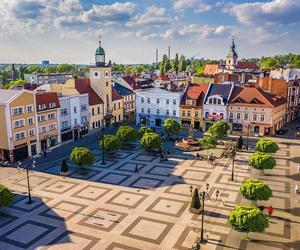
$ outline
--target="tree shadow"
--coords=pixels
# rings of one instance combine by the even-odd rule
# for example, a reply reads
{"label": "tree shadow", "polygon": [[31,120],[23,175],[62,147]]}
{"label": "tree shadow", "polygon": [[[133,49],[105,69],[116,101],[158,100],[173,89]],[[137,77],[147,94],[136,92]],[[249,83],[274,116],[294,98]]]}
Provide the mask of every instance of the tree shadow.
{"label": "tree shadow", "polygon": [[[20,193],[13,193],[13,204],[9,207],[4,207],[0,208],[0,249],[18,249],[20,248],[25,249],[51,246],[57,243],[55,239],[47,243],[39,243],[55,230],[59,228],[60,231],[64,232],[64,238],[58,243],[62,244],[71,242],[67,228],[65,223],[65,219],[55,212],[52,208],[48,206],[46,202],[50,200],[49,198],[44,198],[36,196],[32,196],[32,203],[28,204],[28,196]],[[49,218],[55,221],[58,220],[62,223],[58,224],[56,223],[49,223]],[[52,225],[56,224],[56,226]]]}

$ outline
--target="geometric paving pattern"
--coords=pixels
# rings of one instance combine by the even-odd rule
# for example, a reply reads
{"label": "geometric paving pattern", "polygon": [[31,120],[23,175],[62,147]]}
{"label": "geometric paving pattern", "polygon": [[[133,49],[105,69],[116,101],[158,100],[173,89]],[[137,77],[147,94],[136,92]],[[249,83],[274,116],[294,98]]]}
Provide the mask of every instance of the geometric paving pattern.
{"label": "geometric paving pattern", "polygon": [[[68,249],[147,250],[166,250],[170,249],[185,250],[191,249],[200,232],[202,215],[189,213],[191,190],[197,187],[199,191],[203,191],[209,182],[209,194],[213,201],[206,201],[204,217],[204,234],[208,233],[208,244],[202,245],[201,249],[228,249],[257,250],[300,249],[294,231],[300,223],[298,204],[291,210],[292,204],[300,203],[300,196],[295,195],[293,190],[296,180],[300,180],[300,174],[296,172],[299,161],[300,143],[291,146],[281,143],[279,152],[273,155],[278,163],[275,169],[266,171],[266,175],[259,175],[259,171],[251,170],[247,163],[251,153],[237,153],[235,165],[235,181],[231,183],[231,160],[224,159],[216,161],[214,165],[201,161],[178,152],[170,155],[168,161],[160,161],[160,156],[146,152],[140,145],[123,145],[124,149],[105,155],[105,164],[102,164],[102,151],[98,148],[92,149],[96,159],[95,163],[85,170],[80,170],[69,161],[70,175],[66,177],[60,176],[61,161],[56,161],[35,169],[34,173],[30,173],[31,192],[33,203],[27,205],[27,180],[23,174],[19,174],[2,182],[14,191],[14,204],[9,208],[0,208],[0,249]],[[228,214],[236,204],[250,204],[241,197],[239,190],[241,183],[250,177],[260,178],[273,189],[273,197],[268,201],[259,201],[260,205],[269,206],[271,203],[274,208],[274,214],[270,221],[271,226],[262,234],[250,233],[251,242],[241,240],[242,234],[231,229],[227,223]],[[215,202],[216,190],[220,191],[219,197]],[[139,172],[134,172],[137,165]]]}

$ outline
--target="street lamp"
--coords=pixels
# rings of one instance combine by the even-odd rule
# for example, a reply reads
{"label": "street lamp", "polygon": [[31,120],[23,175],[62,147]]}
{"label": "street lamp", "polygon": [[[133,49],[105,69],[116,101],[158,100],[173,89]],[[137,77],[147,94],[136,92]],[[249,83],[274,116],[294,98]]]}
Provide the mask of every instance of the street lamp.
{"label": "street lamp", "polygon": [[99,136],[101,135],[98,136],[96,135],[97,140],[99,141],[100,139],[101,143],[102,155],[102,163],[103,165],[106,164],[104,159],[105,157],[104,142],[104,136],[106,135]]}
{"label": "street lamp", "polygon": [[249,146],[249,136],[250,124],[247,124],[247,148],[246,148],[248,152]]}
{"label": "street lamp", "polygon": [[231,153],[232,159],[232,170],[231,177],[231,181],[234,181],[234,166],[235,162],[236,150],[236,145],[233,145],[231,151],[232,149]]}
{"label": "street lamp", "polygon": [[216,190],[216,199],[214,200],[212,200],[208,192],[209,188],[210,185],[207,182],[206,187],[206,191],[204,191],[200,192],[202,199],[202,217],[201,226],[200,241],[198,242],[202,243],[206,243],[206,241],[208,240],[204,239],[204,221],[205,205],[205,199],[207,199],[214,202],[217,201],[218,197],[220,193],[220,191],[218,190]]}
{"label": "street lamp", "polygon": [[34,168],[35,168],[35,162],[36,164],[35,158],[34,160],[31,156],[30,160],[29,158],[26,164],[26,168],[21,168],[22,163],[19,161],[17,164],[17,168],[20,173],[24,171],[25,170],[26,170],[27,180],[28,196],[28,200],[27,204],[29,204],[33,203],[33,201],[31,197],[30,186],[30,177],[29,179],[30,164],[28,163],[31,163],[31,167]]}

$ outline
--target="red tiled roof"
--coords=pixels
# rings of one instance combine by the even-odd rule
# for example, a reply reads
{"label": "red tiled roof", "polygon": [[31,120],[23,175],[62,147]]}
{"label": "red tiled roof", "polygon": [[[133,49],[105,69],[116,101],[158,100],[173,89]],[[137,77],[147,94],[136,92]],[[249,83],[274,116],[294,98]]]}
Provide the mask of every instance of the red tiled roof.
{"label": "red tiled roof", "polygon": [[22,86],[24,86],[24,89],[29,90],[34,90],[40,85],[36,84],[30,83],[26,83]]}
{"label": "red tiled roof", "polygon": [[218,70],[219,66],[218,64],[207,64],[206,66],[205,64],[204,71],[204,75],[212,75],[216,74],[217,70]]}
{"label": "red tiled roof", "polygon": [[237,104],[253,105],[265,107],[276,107],[286,103],[286,99],[278,96],[275,96],[271,94],[266,92],[259,88],[253,86],[249,87],[241,87],[235,86],[232,92],[231,97],[230,103],[239,105]]}
{"label": "red tiled roof", "polygon": [[159,80],[166,81],[170,81],[169,77],[166,75],[161,75],[156,78]]}
{"label": "red tiled roof", "polygon": [[140,87],[137,83],[133,77],[129,76],[124,76],[126,77],[121,78],[130,85],[133,89],[134,90],[140,89]]}
{"label": "red tiled roof", "polygon": [[46,109],[45,110],[49,109],[53,109],[54,107],[50,107],[50,103],[55,103],[55,109],[56,108],[60,108],[60,104],[57,93],[51,92],[48,92],[44,93],[36,93],[36,101],[37,109],[39,105],[43,105],[44,104],[46,105]]}
{"label": "red tiled roof", "polygon": [[238,69],[257,69],[258,67],[256,63],[254,62],[238,62],[237,66],[235,67]]}
{"label": "red tiled roof", "polygon": [[180,106],[186,106],[186,99],[192,99],[197,101],[196,104],[198,106],[202,106],[204,98],[209,86],[208,84],[190,84],[183,97]]}
{"label": "red tiled roof", "polygon": [[112,86],[112,100],[114,101],[118,100],[123,99],[123,98],[116,89]]}
{"label": "red tiled roof", "polygon": [[91,88],[89,79],[75,79],[75,87],[77,91],[81,94],[83,94],[88,93],[89,97],[89,105],[94,105],[103,104],[103,100],[99,97],[95,91]]}

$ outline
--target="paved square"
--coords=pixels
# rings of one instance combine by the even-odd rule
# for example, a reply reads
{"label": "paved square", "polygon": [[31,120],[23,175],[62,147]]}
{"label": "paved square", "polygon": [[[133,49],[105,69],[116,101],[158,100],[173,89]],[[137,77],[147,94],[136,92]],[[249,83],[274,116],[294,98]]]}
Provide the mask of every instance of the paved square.
{"label": "paved square", "polygon": [[[129,250],[190,250],[199,236],[201,227],[201,214],[190,214],[191,190],[197,187],[200,192],[206,189],[206,183],[210,183],[209,192],[210,197],[215,200],[216,190],[221,191],[217,201],[206,201],[204,217],[204,236],[209,233],[208,243],[201,246],[202,250],[220,250],[229,249],[252,250],[279,250],[298,249],[300,216],[299,211],[300,194],[295,194],[294,187],[300,181],[297,166],[300,162],[300,143],[296,142],[292,146],[279,143],[280,152],[274,155],[278,163],[275,169],[266,171],[265,176],[250,168],[247,163],[252,152],[238,152],[235,163],[235,182],[230,181],[231,173],[231,159],[219,159],[213,166],[204,161],[199,161],[189,154],[177,151],[173,148],[168,162],[160,162],[159,156],[147,152],[137,144],[134,150],[127,146],[122,146],[123,150],[116,151],[111,156],[105,155],[106,164],[102,165],[102,151],[95,147],[91,146],[97,162],[82,174],[69,160],[70,176],[64,177],[60,176],[61,159],[36,167],[34,172],[30,173],[32,204],[27,204],[27,181],[24,174],[17,173],[9,178],[2,178],[0,182],[14,192],[13,206],[0,208],[0,249],[45,249],[96,250],[100,249]],[[242,182],[250,177],[262,180],[270,186],[274,195],[269,201],[259,201],[258,204],[268,207],[271,203],[275,211],[270,221],[270,226],[264,233],[250,233],[251,242],[241,240],[242,234],[231,229],[227,222],[228,215],[236,204],[251,204],[241,196],[239,189]],[[6,168],[0,168],[0,178],[5,175]],[[139,172],[135,173],[135,164],[138,164]]]}

